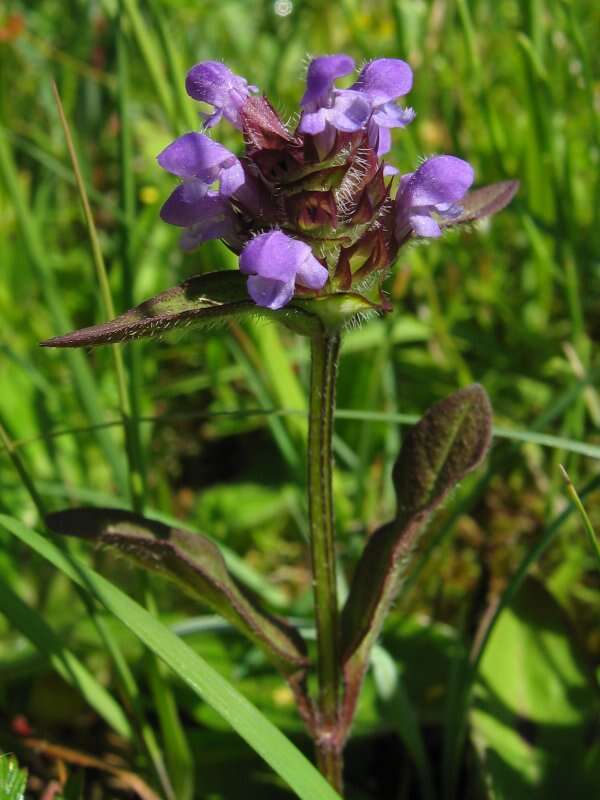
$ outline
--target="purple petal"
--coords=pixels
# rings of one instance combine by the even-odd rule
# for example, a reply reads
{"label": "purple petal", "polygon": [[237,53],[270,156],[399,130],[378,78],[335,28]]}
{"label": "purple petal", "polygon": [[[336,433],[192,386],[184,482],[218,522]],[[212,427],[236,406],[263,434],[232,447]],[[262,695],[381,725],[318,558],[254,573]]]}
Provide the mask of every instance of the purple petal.
{"label": "purple petal", "polygon": [[440,204],[457,202],[462,198],[473,182],[474,176],[473,169],[469,163],[456,157],[444,155],[430,158],[421,165],[406,181],[402,188],[403,196],[402,201],[404,205],[409,207],[420,206],[436,206]]}
{"label": "purple petal", "polygon": [[286,282],[264,277],[257,275],[251,275],[247,281],[248,293],[258,306],[270,308],[276,310],[284,306],[292,299],[294,291],[294,283],[293,279]]}
{"label": "purple petal", "polygon": [[370,146],[375,150],[378,157],[382,156],[389,152],[391,148],[391,133],[389,128],[385,127],[380,128],[371,117],[368,124],[368,138]]}
{"label": "purple petal", "polygon": [[203,134],[192,132],[181,136],[163,150],[157,157],[158,162],[162,168],[182,178],[198,178],[209,185],[217,179],[222,169],[232,166],[237,160],[233,153]]}
{"label": "purple petal", "polygon": [[[186,229],[182,235],[180,242],[183,249],[187,251],[194,249],[205,241],[213,239],[225,239],[230,242],[236,238],[235,221],[235,216],[227,200],[215,194],[210,194],[198,201],[187,217]],[[171,219],[164,220],[181,226],[182,222],[175,222]],[[165,219],[162,211],[161,216]]]}
{"label": "purple petal", "polygon": [[220,175],[220,194],[226,197],[231,196],[243,186],[245,181],[245,173],[239,160],[235,159],[235,162],[223,170]]}
{"label": "purple petal", "polygon": [[419,214],[411,214],[409,217],[410,224],[415,234],[421,237],[435,238],[440,237],[442,232],[437,222],[426,212]]}
{"label": "purple petal", "polygon": [[207,197],[207,185],[195,179],[176,187],[161,208],[160,215],[163,220],[170,224],[182,227],[188,227],[197,222],[202,216],[206,208],[210,206],[211,197]]}
{"label": "purple petal", "polygon": [[284,282],[294,281],[298,269],[311,252],[310,247],[306,244],[292,238],[280,231],[276,230],[261,234],[252,239],[245,247],[240,256],[240,270],[247,274],[254,274]]}
{"label": "purple petal", "polygon": [[206,61],[198,64],[189,71],[186,78],[186,90],[192,98],[212,105],[216,108],[213,114],[205,116],[205,127],[213,127],[223,115],[235,126],[241,129],[240,110],[251,91],[257,91],[256,87],[250,86],[244,78],[236,75],[224,64],[214,61]]}
{"label": "purple petal", "polygon": [[364,127],[369,117],[371,110],[369,103],[360,93],[348,90],[336,91],[333,104],[330,108],[326,109],[326,117],[328,122],[338,130],[348,132],[354,132]]}
{"label": "purple petal", "polygon": [[327,119],[326,108],[319,108],[315,111],[303,111],[298,128],[298,132],[315,135],[324,131],[327,124]]}
{"label": "purple petal", "polygon": [[379,126],[390,128],[401,127],[405,127],[413,121],[416,115],[415,111],[411,108],[403,108],[390,101],[378,107],[373,111],[372,120]]}
{"label": "purple petal", "polygon": [[304,110],[315,110],[315,107],[326,104],[335,79],[349,74],[354,68],[354,59],[341,53],[336,55],[317,57],[310,62],[307,73],[307,88],[300,104]]}
{"label": "purple petal", "polygon": [[362,92],[367,95],[373,105],[377,106],[405,95],[411,90],[413,78],[411,68],[407,63],[399,59],[382,58],[369,62],[362,70],[357,81],[351,88]]}
{"label": "purple petal", "polygon": [[329,276],[328,271],[314,256],[310,250],[305,259],[299,267],[296,274],[296,282],[309,289],[318,290],[322,288],[327,281]]}

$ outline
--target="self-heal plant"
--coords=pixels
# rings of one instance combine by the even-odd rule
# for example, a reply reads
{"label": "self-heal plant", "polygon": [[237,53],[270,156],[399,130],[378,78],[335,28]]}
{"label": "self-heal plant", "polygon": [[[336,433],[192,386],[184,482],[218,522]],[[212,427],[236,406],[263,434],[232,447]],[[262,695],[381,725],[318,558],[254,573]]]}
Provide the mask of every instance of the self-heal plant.
{"label": "self-heal plant", "polygon": [[[490,442],[491,412],[485,391],[477,385],[463,389],[432,407],[406,435],[393,474],[397,503],[396,517],[371,535],[357,564],[346,604],[338,611],[332,483],[332,441],[336,375],[342,329],[371,312],[385,313],[391,310],[381,288],[401,248],[418,239],[440,237],[445,228],[477,220],[503,208],[515,194],[518,184],[511,180],[471,191],[475,173],[468,162],[450,155],[432,156],[405,175],[384,159],[391,149],[391,130],[409,125],[416,114],[400,102],[412,88],[412,70],[400,59],[378,59],[367,63],[347,89],[335,84],[355,71],[351,57],[340,54],[316,58],[310,63],[297,127],[286,126],[259,90],[218,62],[208,61],[192,67],[185,81],[189,96],[213,108],[202,115],[201,129],[179,137],[157,156],[160,166],[181,180],[160,210],[163,220],[182,229],[181,246],[191,251],[209,239],[219,239],[239,257],[239,270],[219,271],[193,277],[107,322],[52,339],[45,346],[80,347],[152,336],[184,324],[206,325],[248,315],[274,319],[310,339],[311,353],[307,486],[317,652],[314,664],[300,633],[285,620],[274,617],[243,592],[229,573],[218,549],[208,538],[163,526],[132,513],[108,509],[76,509],[49,515],[48,524],[56,531],[110,544],[146,567],[162,573],[208,604],[264,651],[292,687],[300,712],[315,743],[318,765],[333,786],[342,792],[342,756],[371,653],[391,604],[410,565],[410,556],[430,516],[459,480],[482,461]],[[245,149],[238,156],[206,135],[223,119],[241,131]],[[310,694],[307,677],[314,671],[318,681],[317,697]]]}

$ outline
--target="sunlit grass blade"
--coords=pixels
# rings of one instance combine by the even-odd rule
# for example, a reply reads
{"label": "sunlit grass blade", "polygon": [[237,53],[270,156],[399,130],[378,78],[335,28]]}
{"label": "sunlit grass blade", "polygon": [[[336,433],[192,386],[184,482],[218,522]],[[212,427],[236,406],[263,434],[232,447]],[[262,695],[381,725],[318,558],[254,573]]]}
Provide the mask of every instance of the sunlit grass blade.
{"label": "sunlit grass blade", "polygon": [[92,594],[174,671],[176,675],[220,714],[303,800],[340,800],[339,796],[289,740],[275,727],[227,681],[148,612],[119,589],[78,560],[70,558],[37,533],[11,517],[0,515],[0,525],[18,538]]}

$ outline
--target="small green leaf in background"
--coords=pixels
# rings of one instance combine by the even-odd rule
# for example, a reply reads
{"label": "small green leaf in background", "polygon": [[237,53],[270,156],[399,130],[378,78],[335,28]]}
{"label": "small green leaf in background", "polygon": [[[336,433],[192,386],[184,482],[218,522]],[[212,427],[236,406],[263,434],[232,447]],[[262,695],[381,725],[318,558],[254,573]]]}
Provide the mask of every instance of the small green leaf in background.
{"label": "small green leaf in background", "polygon": [[528,578],[510,607],[503,613],[492,634],[481,663],[474,708],[471,714],[472,740],[480,759],[486,782],[492,788],[492,797],[504,800],[528,800],[539,797],[545,800],[596,797],[600,780],[600,745],[597,734],[600,723],[600,695],[592,674],[572,634],[573,626],[551,594],[536,580]]}
{"label": "small green leaf in background", "polygon": [[261,610],[246,597],[228,571],[223,557],[215,544],[206,537],[174,528],[134,513],[118,509],[84,507],[49,514],[46,518],[47,526],[56,533],[77,537],[114,548],[120,553],[146,568],[172,580],[189,593],[203,601],[244,633],[266,652],[284,674],[303,673],[308,663],[304,643],[299,633],[283,620],[270,615]]}
{"label": "small green leaf in background", "polygon": [[0,754],[0,800],[24,800],[27,780],[27,771],[19,768],[17,760],[11,755],[4,755]]}

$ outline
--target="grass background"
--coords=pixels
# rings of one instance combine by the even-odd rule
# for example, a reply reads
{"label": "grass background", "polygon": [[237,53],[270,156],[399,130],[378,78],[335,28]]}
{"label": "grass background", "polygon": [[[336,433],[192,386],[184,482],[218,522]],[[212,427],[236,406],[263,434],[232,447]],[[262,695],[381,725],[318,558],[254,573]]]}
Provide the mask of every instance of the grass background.
{"label": "grass background", "polygon": [[[78,503],[128,504],[129,485],[111,349],[82,353],[40,351],[38,341],[104,318],[90,245],[52,91],[56,79],[75,142],[118,312],[192,274],[234,264],[233,256],[217,242],[187,256],[177,249],[177,231],[159,221],[158,210],[174,183],[155,163],[155,156],[175,135],[197,127],[196,108],[183,89],[185,70],[202,59],[220,59],[262,89],[286,118],[296,112],[307,54],[347,52],[355,58],[402,57],[412,65],[416,80],[409,99],[418,116],[409,129],[395,134],[390,161],[409,172],[423,155],[448,152],[470,160],[481,184],[518,176],[522,189],[510,208],[472,232],[448,234],[443,241],[403,251],[387,286],[395,311],[346,335],[339,380],[336,495],[342,574],[349,576],[368,532],[391,515],[394,502],[388,475],[402,436],[397,414],[421,414],[432,402],[476,379],[490,394],[498,427],[523,433],[519,441],[497,437],[488,467],[466,482],[433,524],[410,580],[395,609],[376,681],[368,686],[357,733],[392,731],[406,715],[385,699],[386,664],[405,675],[414,713],[430,730],[425,743],[444,796],[452,773],[447,720],[454,720],[444,670],[424,669],[459,642],[467,649],[483,614],[494,607],[528,557],[538,581],[520,607],[554,608],[549,620],[506,615],[505,649],[492,642],[487,652],[512,653],[504,686],[529,687],[509,716],[533,718],[552,694],[536,671],[555,645],[573,657],[573,682],[559,681],[567,701],[561,725],[592,724],[575,711],[598,702],[590,681],[585,695],[569,692],[600,660],[598,572],[578,517],[560,517],[569,502],[557,465],[564,464],[578,488],[595,479],[600,455],[597,335],[600,288],[598,39],[600,14],[590,3],[543,0],[417,0],[268,2],[155,0],[9,2],[0,12],[0,421],[47,509]],[[173,335],[123,351],[141,438],[147,506],[209,533],[226,547],[241,574],[281,612],[305,618],[311,608],[303,491],[304,419],[308,351],[305,343],[275,326],[249,323],[229,330]],[[43,649],[17,630],[6,601],[0,615],[0,705],[3,725],[23,713],[41,734],[92,751],[97,722],[77,693],[57,678]],[[6,534],[0,552],[1,577],[27,606],[45,620],[111,692],[115,673],[86,609],[65,579]],[[174,682],[172,697],[183,710],[181,727],[149,701],[146,711],[171,764],[186,755],[170,737],[175,728],[191,741],[201,779],[194,797],[233,797],[242,789],[225,768],[232,758],[246,758],[258,792],[289,797],[205,706]],[[285,694],[254,652],[208,617],[191,624],[189,641],[288,733],[300,730]],[[552,772],[553,738],[524,737],[537,772],[515,758],[511,770],[480,754],[491,750],[501,760],[523,744],[500,740],[475,718],[471,740],[500,796],[560,796],[567,769]],[[416,796],[425,791],[402,747],[403,779],[384,769],[383,787],[366,781],[375,755],[367,750],[353,784],[357,797]],[[4,450],[0,452],[0,512],[34,526],[38,517],[26,485]],[[182,623],[200,612],[167,585],[156,582],[154,599],[164,621]],[[146,659],[135,640],[108,619],[141,687],[149,683]],[[141,597],[129,568],[109,556],[82,551],[104,574]],[[239,133],[223,124],[216,135],[228,148],[240,150]],[[550,628],[558,642],[544,647],[528,673],[527,658]],[[135,747],[124,756],[140,772],[148,771],[148,757]],[[593,760],[584,736],[573,752],[583,766]],[[597,493],[584,499],[593,525],[600,519]],[[161,687],[173,683],[159,671],[151,673]],[[506,705],[486,719],[506,719]],[[540,445],[539,433],[561,439]],[[33,764],[42,781],[48,768]]]}

